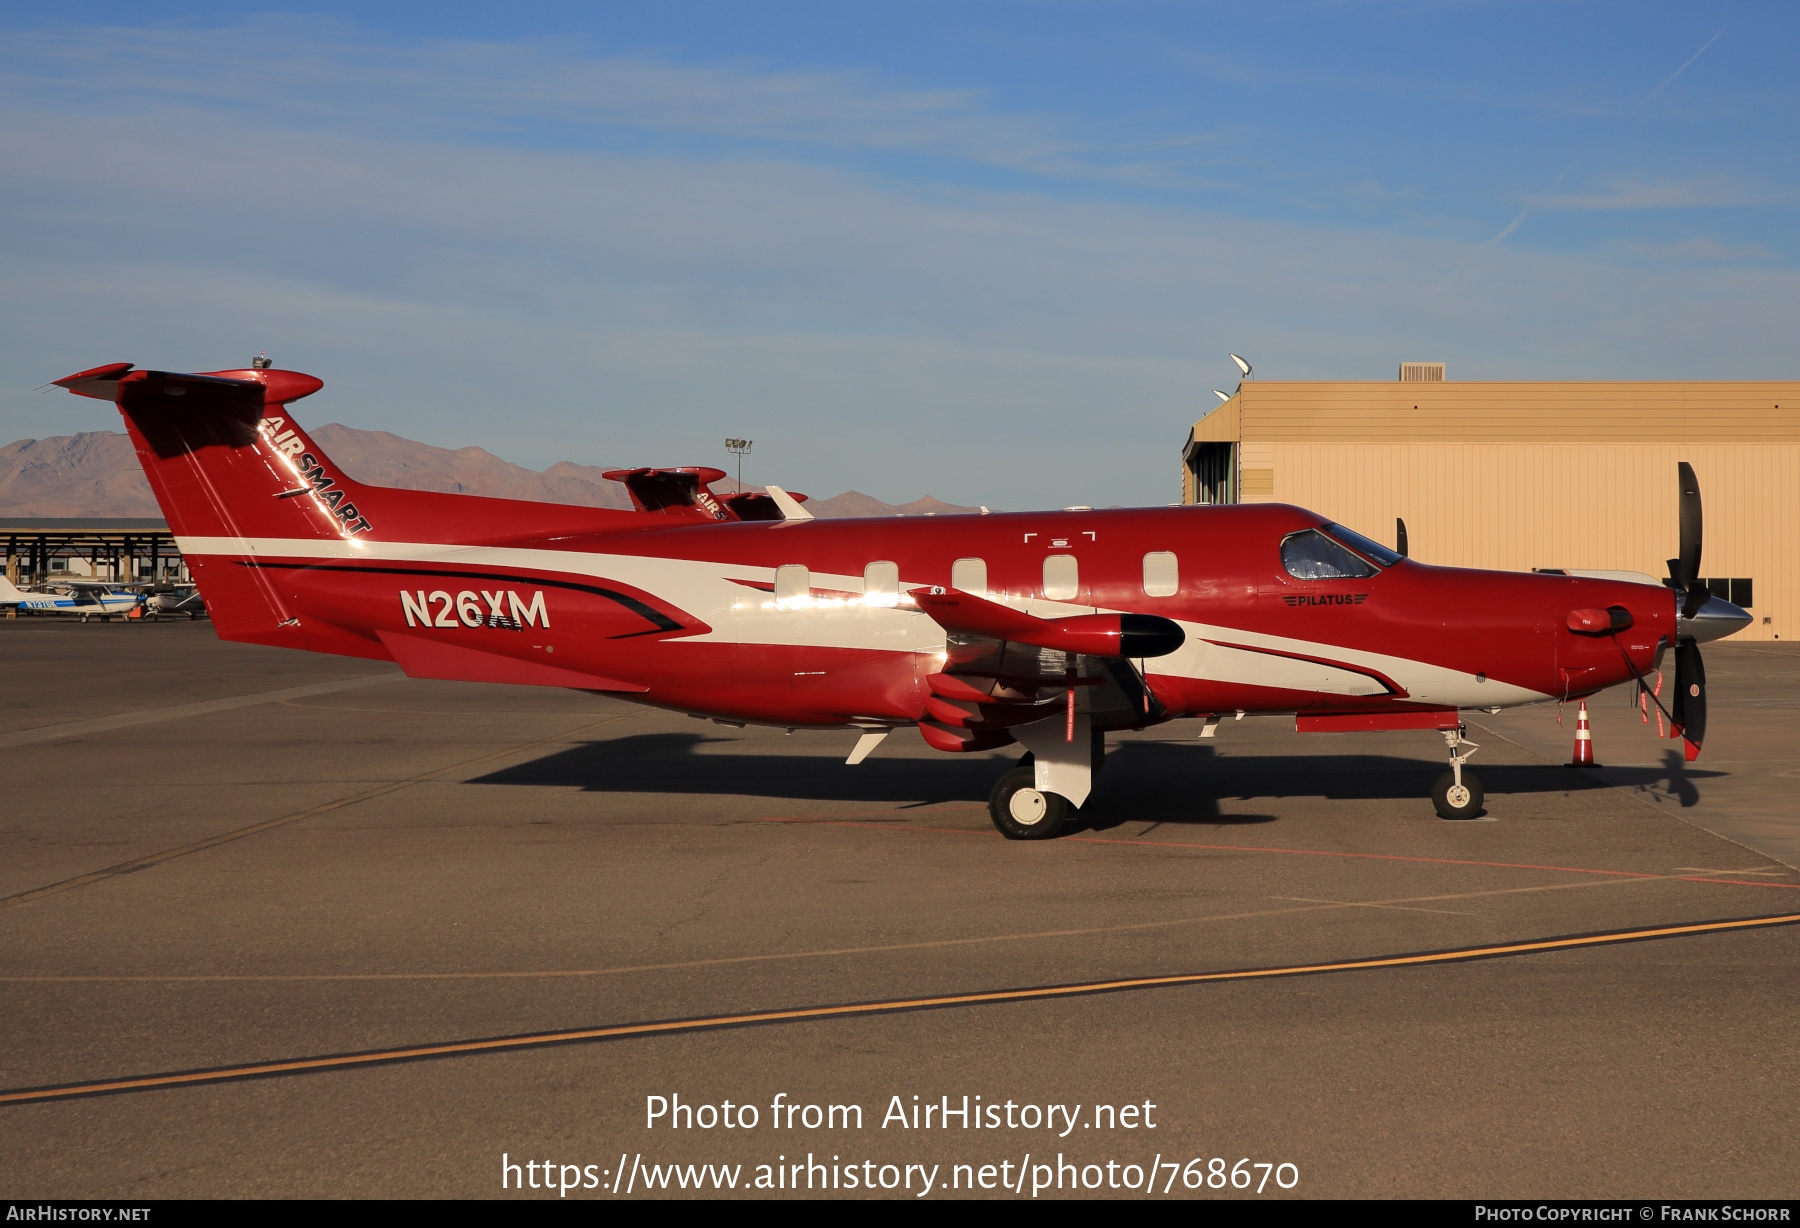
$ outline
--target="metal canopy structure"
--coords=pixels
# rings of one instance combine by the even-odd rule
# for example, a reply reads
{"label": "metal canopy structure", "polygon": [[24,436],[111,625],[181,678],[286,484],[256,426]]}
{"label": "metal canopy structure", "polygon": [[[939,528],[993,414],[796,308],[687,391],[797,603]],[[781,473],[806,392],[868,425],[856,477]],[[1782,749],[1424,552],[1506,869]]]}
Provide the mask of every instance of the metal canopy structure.
{"label": "metal canopy structure", "polygon": [[88,562],[95,577],[124,582],[140,579],[186,580],[185,566],[167,521],[150,518],[37,518],[0,519],[0,539],[4,539],[7,577],[15,584],[41,583],[50,579],[53,558],[79,558]]}

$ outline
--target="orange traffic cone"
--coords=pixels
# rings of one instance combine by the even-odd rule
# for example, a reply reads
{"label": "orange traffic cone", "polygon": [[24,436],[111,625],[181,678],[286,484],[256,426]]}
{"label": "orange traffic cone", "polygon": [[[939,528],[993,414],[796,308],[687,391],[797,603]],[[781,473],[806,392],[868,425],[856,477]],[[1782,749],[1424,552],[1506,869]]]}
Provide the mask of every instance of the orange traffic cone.
{"label": "orange traffic cone", "polygon": [[1601,766],[1594,761],[1586,702],[1582,700],[1579,705],[1574,747],[1572,761],[1564,766],[1572,768],[1592,768]]}

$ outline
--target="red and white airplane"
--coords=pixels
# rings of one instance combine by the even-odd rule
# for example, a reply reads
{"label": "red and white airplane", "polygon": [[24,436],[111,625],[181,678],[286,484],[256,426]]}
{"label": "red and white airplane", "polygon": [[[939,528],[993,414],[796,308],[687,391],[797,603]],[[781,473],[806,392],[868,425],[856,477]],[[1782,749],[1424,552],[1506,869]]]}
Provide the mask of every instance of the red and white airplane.
{"label": "red and white airplane", "polygon": [[1675,646],[1677,683],[1672,723],[1694,758],[1705,734],[1705,681],[1697,643],[1737,631],[1750,617],[1700,586],[1701,505],[1691,469],[1682,464],[1681,547],[1668,583],[1429,567],[1296,506],[1256,505],[820,520],[780,489],[715,497],[706,487],[724,473],[701,467],[617,470],[637,509],[631,512],[373,487],[346,477],[295,422],[288,407],[323,381],[260,364],[251,368],[189,375],[106,365],[55,381],[75,394],[115,401],[222,638],[396,662],[413,677],[579,688],[734,724],[862,730],[849,762],[858,763],[891,729],[913,724],[934,749],[971,753],[1018,743],[1030,753],[997,782],[989,802],[994,824],[1010,838],[1050,838],[1087,799],[1107,733],[1226,713],[1294,713],[1300,731],[1427,730],[1442,734],[1451,759],[1432,796],[1443,818],[1472,818],[1483,809],[1458,711],[1573,699],[1644,677]]}

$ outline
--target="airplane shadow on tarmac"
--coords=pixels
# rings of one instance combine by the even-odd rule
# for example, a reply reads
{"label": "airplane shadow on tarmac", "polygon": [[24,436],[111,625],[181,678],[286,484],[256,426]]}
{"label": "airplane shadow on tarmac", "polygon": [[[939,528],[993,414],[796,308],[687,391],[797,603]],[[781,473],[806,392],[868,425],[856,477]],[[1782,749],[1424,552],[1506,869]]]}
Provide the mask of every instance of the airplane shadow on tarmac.
{"label": "airplane shadow on tarmac", "polygon": [[[663,733],[589,742],[469,780],[471,784],[571,788],[593,793],[750,796],[792,801],[889,803],[905,810],[954,802],[984,804],[994,783],[1018,756],[996,753],[926,759],[873,757],[854,767],[843,763],[850,741],[828,753],[723,754],[707,748],[733,745],[735,740],[692,733]],[[1217,756],[1214,747],[1156,742],[1127,742],[1110,747],[1090,800],[1080,812],[1081,825],[1102,831],[1128,821],[1231,826],[1276,822],[1273,815],[1223,812],[1220,802],[1284,797],[1424,802],[1444,764],[1386,755]],[[1664,792],[1690,807],[1699,798],[1694,780],[1724,773],[1689,771],[1673,751],[1663,769],[1608,769],[1605,780],[1552,765],[1478,767],[1489,797],[1580,791],[1621,786]]]}

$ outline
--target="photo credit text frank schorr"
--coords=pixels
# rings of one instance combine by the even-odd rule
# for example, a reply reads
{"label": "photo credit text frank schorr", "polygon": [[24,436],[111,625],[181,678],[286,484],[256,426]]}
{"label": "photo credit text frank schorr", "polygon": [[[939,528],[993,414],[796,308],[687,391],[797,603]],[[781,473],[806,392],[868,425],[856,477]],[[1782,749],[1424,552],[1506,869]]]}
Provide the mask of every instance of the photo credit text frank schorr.
{"label": "photo credit text frank schorr", "polygon": [[[894,1093],[879,1103],[807,1103],[778,1092],[766,1102],[693,1102],[676,1092],[645,1096],[634,1140],[607,1158],[501,1154],[500,1189],[560,1197],[852,1194],[918,1198],[988,1194],[1026,1198],[1057,1194],[1136,1197],[1273,1196],[1297,1191],[1302,1174],[1286,1157],[1227,1154],[1221,1147],[1204,1154],[1167,1154],[1156,1142],[1164,1121],[1154,1100],[1097,1104],[1022,1102],[973,1094],[928,1096]],[[942,1155],[925,1161],[893,1157],[902,1137],[913,1154],[923,1137]],[[695,1158],[691,1146],[717,1142],[719,1156]]]}

